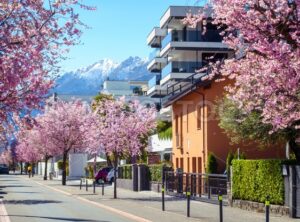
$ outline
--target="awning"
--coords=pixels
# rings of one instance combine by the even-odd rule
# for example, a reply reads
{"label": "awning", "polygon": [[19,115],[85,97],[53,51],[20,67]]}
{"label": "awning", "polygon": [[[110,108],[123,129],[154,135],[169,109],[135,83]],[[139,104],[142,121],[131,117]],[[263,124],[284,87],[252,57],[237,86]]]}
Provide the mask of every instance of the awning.
{"label": "awning", "polygon": [[[102,163],[107,162],[107,160],[102,158],[98,156],[97,155],[96,162],[98,163]],[[86,162],[90,163],[94,163],[95,158],[94,157],[92,158]]]}

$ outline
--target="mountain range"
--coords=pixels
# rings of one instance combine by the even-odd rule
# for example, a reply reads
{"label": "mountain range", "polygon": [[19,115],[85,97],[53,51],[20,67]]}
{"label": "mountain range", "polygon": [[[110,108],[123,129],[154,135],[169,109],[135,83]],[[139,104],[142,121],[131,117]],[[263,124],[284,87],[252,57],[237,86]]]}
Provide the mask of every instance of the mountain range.
{"label": "mountain range", "polygon": [[56,85],[53,91],[61,95],[95,95],[101,90],[103,82],[107,79],[114,80],[142,80],[147,81],[153,76],[147,70],[148,59],[144,59],[136,56],[137,57],[130,57],[123,61],[118,63],[110,59],[103,59],[89,66],[73,71],[65,73],[59,77],[56,81]]}

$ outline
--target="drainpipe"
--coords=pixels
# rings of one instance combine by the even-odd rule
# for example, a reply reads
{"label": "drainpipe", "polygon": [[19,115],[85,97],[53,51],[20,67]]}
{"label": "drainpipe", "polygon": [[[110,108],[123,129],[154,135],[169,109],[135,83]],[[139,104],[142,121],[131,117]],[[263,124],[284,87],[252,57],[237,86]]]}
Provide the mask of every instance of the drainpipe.
{"label": "drainpipe", "polygon": [[205,111],[204,113],[205,109],[204,111],[205,96],[204,94],[199,92],[195,90],[196,91],[192,91],[195,93],[202,96],[202,101],[203,113],[202,111],[203,119],[203,157],[204,171],[206,167],[205,168],[206,164],[206,158],[205,154],[206,156],[205,145]]}

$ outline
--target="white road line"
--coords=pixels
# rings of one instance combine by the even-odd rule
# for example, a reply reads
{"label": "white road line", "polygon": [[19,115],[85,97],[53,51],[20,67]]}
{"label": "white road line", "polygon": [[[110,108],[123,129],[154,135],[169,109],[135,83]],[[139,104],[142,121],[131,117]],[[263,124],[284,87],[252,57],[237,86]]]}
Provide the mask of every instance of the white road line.
{"label": "white road line", "polygon": [[10,220],[4,204],[2,199],[0,199],[0,222],[10,222]]}
{"label": "white road line", "polygon": [[[90,204],[94,205],[98,207],[109,211],[120,215],[129,219],[132,220],[139,222],[151,222],[151,221],[146,219],[129,213],[119,210],[115,208],[110,207],[103,204],[98,203],[72,194],[68,192],[63,191],[53,187],[46,185],[36,181],[33,182],[38,183],[36,184],[40,185],[61,193],[68,196],[72,196],[77,199]],[[1,219],[0,222],[2,222]]]}

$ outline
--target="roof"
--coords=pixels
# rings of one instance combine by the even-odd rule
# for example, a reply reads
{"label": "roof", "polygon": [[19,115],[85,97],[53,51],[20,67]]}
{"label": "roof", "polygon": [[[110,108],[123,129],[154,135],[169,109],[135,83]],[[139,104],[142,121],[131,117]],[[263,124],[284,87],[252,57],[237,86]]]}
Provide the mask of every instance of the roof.
{"label": "roof", "polygon": [[[175,102],[192,92],[198,89],[199,88],[204,87],[210,85],[213,80],[208,79],[204,78],[206,79],[202,78],[208,75],[206,74],[203,75],[199,78],[195,79],[194,77],[197,75],[199,75],[199,73],[195,73],[189,77],[181,81],[180,81],[169,88],[175,89],[170,92],[170,94],[165,97],[163,103],[163,107],[167,107],[171,105]],[[179,85],[185,82],[190,81],[185,85],[183,86]],[[176,85],[178,85],[177,88],[176,90]]]}

